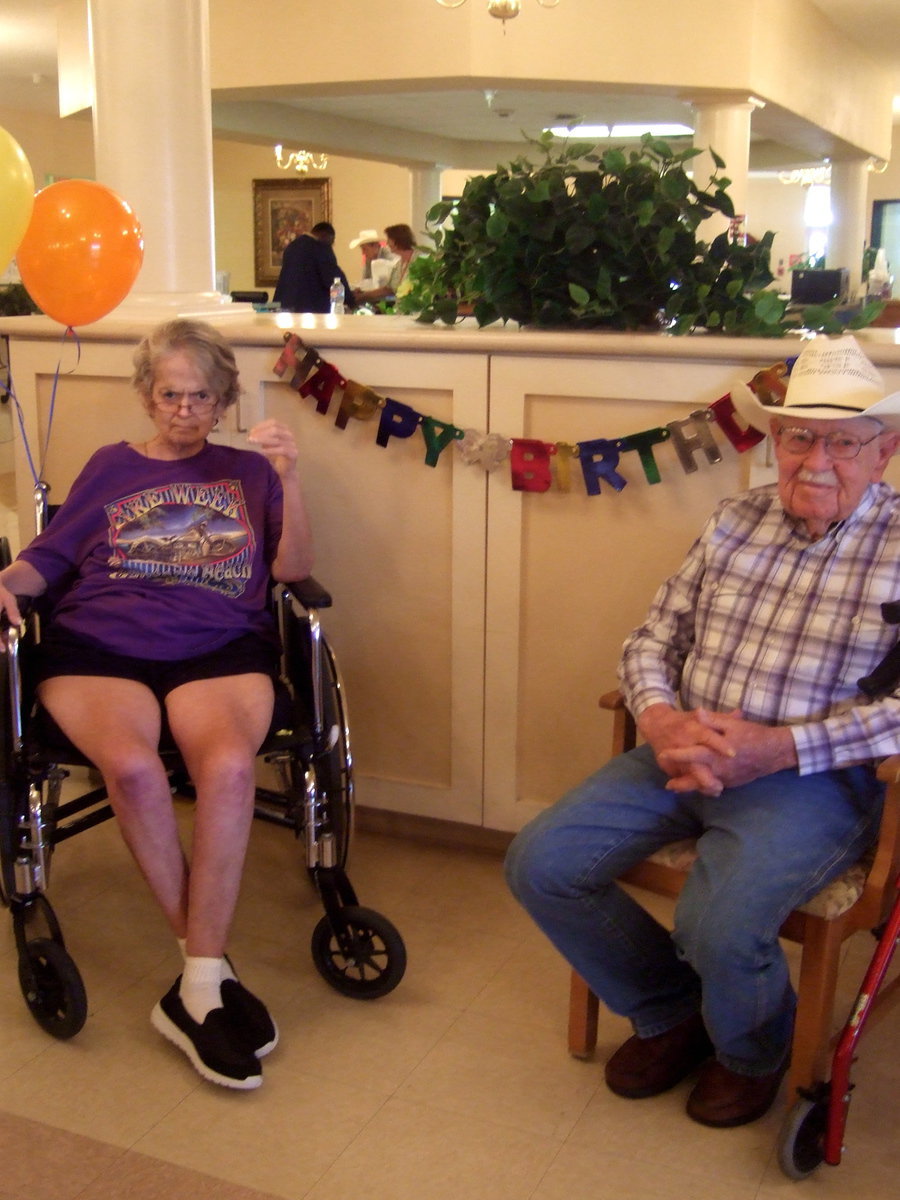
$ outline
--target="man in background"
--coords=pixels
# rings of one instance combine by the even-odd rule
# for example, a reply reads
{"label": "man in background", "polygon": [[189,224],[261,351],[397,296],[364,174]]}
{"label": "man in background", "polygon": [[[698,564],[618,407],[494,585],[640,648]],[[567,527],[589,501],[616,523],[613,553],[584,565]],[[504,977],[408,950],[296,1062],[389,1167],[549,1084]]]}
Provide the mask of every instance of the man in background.
{"label": "man in background", "polygon": [[348,309],[355,307],[353,293],[333,251],[336,229],[328,222],[318,222],[311,231],[295,238],[283,252],[281,269],[274,295],[274,302],[280,305],[282,310],[301,313],[328,313],[330,309],[330,288],[336,277],[340,279],[344,287],[345,303]]}

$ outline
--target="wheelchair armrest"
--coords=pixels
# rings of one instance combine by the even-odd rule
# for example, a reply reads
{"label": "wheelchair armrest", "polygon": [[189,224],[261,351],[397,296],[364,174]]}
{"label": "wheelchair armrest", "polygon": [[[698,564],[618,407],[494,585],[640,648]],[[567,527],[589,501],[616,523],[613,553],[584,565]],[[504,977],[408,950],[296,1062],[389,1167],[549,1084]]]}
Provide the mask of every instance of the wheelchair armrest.
{"label": "wheelchair armrest", "polygon": [[289,591],[305,609],[328,608],[332,606],[332,596],[314,577],[310,576],[303,580],[286,582],[281,585]]}

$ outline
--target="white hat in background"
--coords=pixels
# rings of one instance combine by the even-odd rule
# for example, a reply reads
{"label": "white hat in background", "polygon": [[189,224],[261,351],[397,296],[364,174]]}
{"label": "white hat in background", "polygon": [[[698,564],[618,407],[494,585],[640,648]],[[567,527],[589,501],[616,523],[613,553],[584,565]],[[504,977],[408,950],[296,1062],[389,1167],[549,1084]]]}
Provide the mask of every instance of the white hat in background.
{"label": "white hat in background", "polygon": [[376,229],[363,229],[358,236],[349,242],[349,249],[355,249],[365,244],[376,243],[380,243],[382,239],[380,235]]}

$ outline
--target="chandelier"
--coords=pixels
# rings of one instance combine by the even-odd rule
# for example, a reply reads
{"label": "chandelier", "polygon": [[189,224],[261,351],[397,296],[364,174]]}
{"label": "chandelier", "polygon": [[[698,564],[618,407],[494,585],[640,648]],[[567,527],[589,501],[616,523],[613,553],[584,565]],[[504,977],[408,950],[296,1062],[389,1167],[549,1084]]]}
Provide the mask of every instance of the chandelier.
{"label": "chandelier", "polygon": [[[502,21],[505,28],[505,22],[519,15],[522,7],[522,0],[487,0],[487,10],[490,15]],[[460,7],[467,0],[436,0],[437,3],[443,7],[452,9]],[[540,6],[546,8],[555,8],[560,0],[536,0]]]}
{"label": "chandelier", "polygon": [[304,149],[289,152],[287,158],[283,157],[283,146],[279,144],[274,147],[276,165],[283,170],[293,170],[301,174],[306,174],[310,169],[323,170],[327,167],[328,160],[326,154],[316,155]]}
{"label": "chandelier", "polygon": [[[826,159],[823,165],[805,168],[798,168],[788,171],[779,172],[779,180],[785,184],[800,184],[804,186],[830,185],[832,170],[830,161]],[[871,156],[866,162],[866,170],[871,173],[882,174],[887,169],[889,162]]]}

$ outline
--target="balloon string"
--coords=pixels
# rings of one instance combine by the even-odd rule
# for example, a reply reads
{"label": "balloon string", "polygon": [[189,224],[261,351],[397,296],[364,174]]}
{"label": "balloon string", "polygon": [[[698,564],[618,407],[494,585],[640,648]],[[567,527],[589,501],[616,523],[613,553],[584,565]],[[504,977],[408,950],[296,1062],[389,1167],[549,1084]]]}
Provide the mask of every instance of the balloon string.
{"label": "balloon string", "polygon": [[19,425],[23,446],[28,464],[32,477],[33,482],[36,486],[39,481],[38,473],[35,468],[25,427],[23,414],[10,377],[9,385],[2,385],[6,393],[12,401]]}
{"label": "balloon string", "polygon": [[[52,383],[45,438],[41,451],[39,467],[39,477],[34,479],[35,484],[43,480],[53,423],[58,385],[61,369],[62,351],[57,362]],[[77,369],[80,362],[81,352],[81,346],[80,341],[72,326],[67,326],[63,334],[62,341],[63,348],[70,337],[74,340],[76,348],[76,362],[66,373],[70,373]]]}
{"label": "balloon string", "polygon": [[[61,355],[54,373],[48,417],[46,435],[42,449],[39,469],[35,467],[25,423],[23,411],[15,391],[10,368],[8,372],[8,383],[0,382],[0,387],[12,401],[19,426],[27,463],[35,486],[42,482],[44,468],[48,451],[53,421],[58,381],[61,368]],[[80,362],[81,347],[79,339],[72,328],[68,326],[63,335],[63,344],[70,335],[74,338],[77,349],[76,364],[70,370],[75,370]]]}

